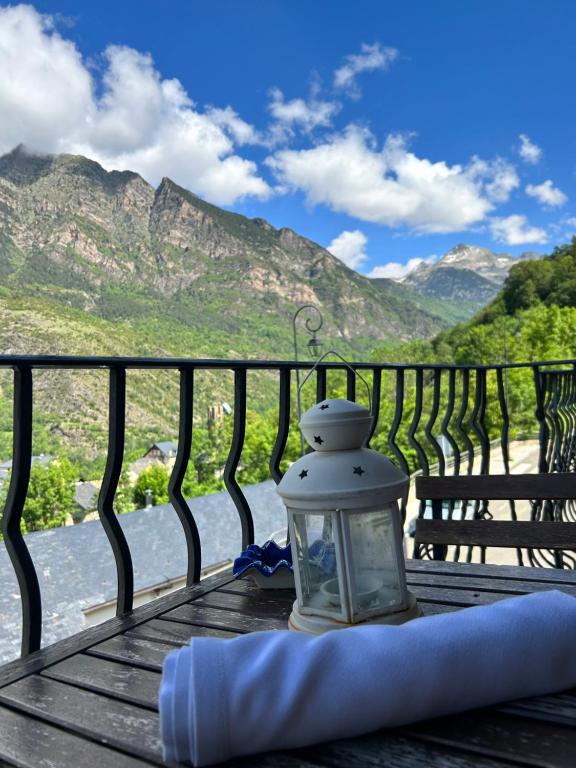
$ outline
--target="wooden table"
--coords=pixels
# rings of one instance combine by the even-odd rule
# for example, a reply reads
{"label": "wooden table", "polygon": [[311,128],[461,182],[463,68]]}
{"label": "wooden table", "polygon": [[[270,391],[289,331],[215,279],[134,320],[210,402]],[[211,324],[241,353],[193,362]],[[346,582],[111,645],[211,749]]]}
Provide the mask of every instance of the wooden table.
{"label": "wooden table", "polygon": [[[0,763],[4,765],[38,768],[132,768],[162,764],[158,728],[157,696],[163,657],[172,649],[186,643],[191,637],[208,635],[228,638],[251,631],[285,629],[294,596],[290,591],[262,592],[249,580],[235,581],[228,575],[210,578],[193,588],[176,592],[140,608],[125,618],[116,618],[0,669]],[[226,765],[268,768],[368,767],[405,768],[510,768],[524,766],[576,768],[576,689],[560,694],[531,699],[314,747],[235,760]],[[451,611],[467,606],[485,604],[514,595],[558,588],[576,596],[576,574],[567,571],[415,561],[407,562],[409,585],[427,614]]]}

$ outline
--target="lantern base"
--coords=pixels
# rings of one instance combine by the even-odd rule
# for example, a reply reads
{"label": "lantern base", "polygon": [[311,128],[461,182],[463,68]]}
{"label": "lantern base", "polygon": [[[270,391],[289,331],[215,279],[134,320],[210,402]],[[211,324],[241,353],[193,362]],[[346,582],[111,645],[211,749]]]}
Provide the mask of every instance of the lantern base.
{"label": "lantern base", "polygon": [[289,630],[304,631],[318,635],[331,630],[358,626],[378,624],[389,625],[398,625],[422,616],[423,613],[413,594],[408,591],[408,604],[407,609],[382,616],[373,617],[364,621],[352,624],[325,617],[314,615],[304,615],[299,613],[296,600],[293,605],[293,610],[289,618],[288,625]]}

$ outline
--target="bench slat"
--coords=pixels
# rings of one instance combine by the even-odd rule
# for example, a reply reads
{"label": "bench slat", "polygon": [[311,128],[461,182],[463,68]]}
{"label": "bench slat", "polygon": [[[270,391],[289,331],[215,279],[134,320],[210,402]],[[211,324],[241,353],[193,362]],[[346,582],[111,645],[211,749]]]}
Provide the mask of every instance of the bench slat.
{"label": "bench slat", "polygon": [[576,523],[570,523],[539,521],[535,522],[479,520],[440,520],[416,519],[415,545],[426,544],[476,546],[541,548],[546,549],[561,549],[576,550]]}
{"label": "bench slat", "polygon": [[431,500],[435,499],[450,500],[506,500],[510,499],[523,500],[543,499],[560,500],[576,498],[576,473],[542,473],[538,474],[504,475],[421,476],[416,478],[416,495],[418,499]]}

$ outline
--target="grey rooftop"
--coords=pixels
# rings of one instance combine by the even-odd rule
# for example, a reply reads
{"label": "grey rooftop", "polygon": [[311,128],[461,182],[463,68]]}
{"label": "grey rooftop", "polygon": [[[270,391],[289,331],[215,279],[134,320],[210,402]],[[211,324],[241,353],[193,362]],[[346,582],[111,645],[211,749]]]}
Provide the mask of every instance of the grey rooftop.
{"label": "grey rooftop", "polygon": [[[86,626],[82,610],[115,599],[117,587],[115,563],[110,546],[100,522],[98,520],[28,534],[25,538],[38,573],[43,601],[43,645],[47,645],[80,631]],[[185,538],[178,518],[170,503],[122,515],[118,518],[130,546],[134,568],[135,591],[183,576],[187,569]],[[241,530],[238,514],[227,492],[192,499],[189,503],[199,529],[202,546],[202,567],[237,557],[241,548]],[[0,579],[3,585],[0,595],[0,664],[19,656],[21,629],[21,610],[19,589],[13,569],[4,545],[0,541]],[[273,533],[286,527],[286,512],[271,480],[243,488],[253,513],[256,543],[261,543]]]}

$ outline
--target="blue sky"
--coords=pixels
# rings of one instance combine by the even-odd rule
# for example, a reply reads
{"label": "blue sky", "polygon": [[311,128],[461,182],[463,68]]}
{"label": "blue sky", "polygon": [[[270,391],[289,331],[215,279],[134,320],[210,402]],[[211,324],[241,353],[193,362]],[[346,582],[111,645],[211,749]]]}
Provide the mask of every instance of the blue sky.
{"label": "blue sky", "polygon": [[0,139],[0,153],[21,142],[37,152],[81,152],[112,168],[137,170],[154,185],[165,175],[209,200],[249,216],[262,216],[278,227],[287,226],[325,246],[363,274],[399,276],[423,259],[434,259],[461,241],[517,254],[530,249],[544,254],[576,232],[576,107],[574,97],[576,5],[569,0],[482,0],[407,0],[403,3],[359,0],[257,0],[197,2],[190,0],[91,2],[52,0],[31,5],[0,5]]}

